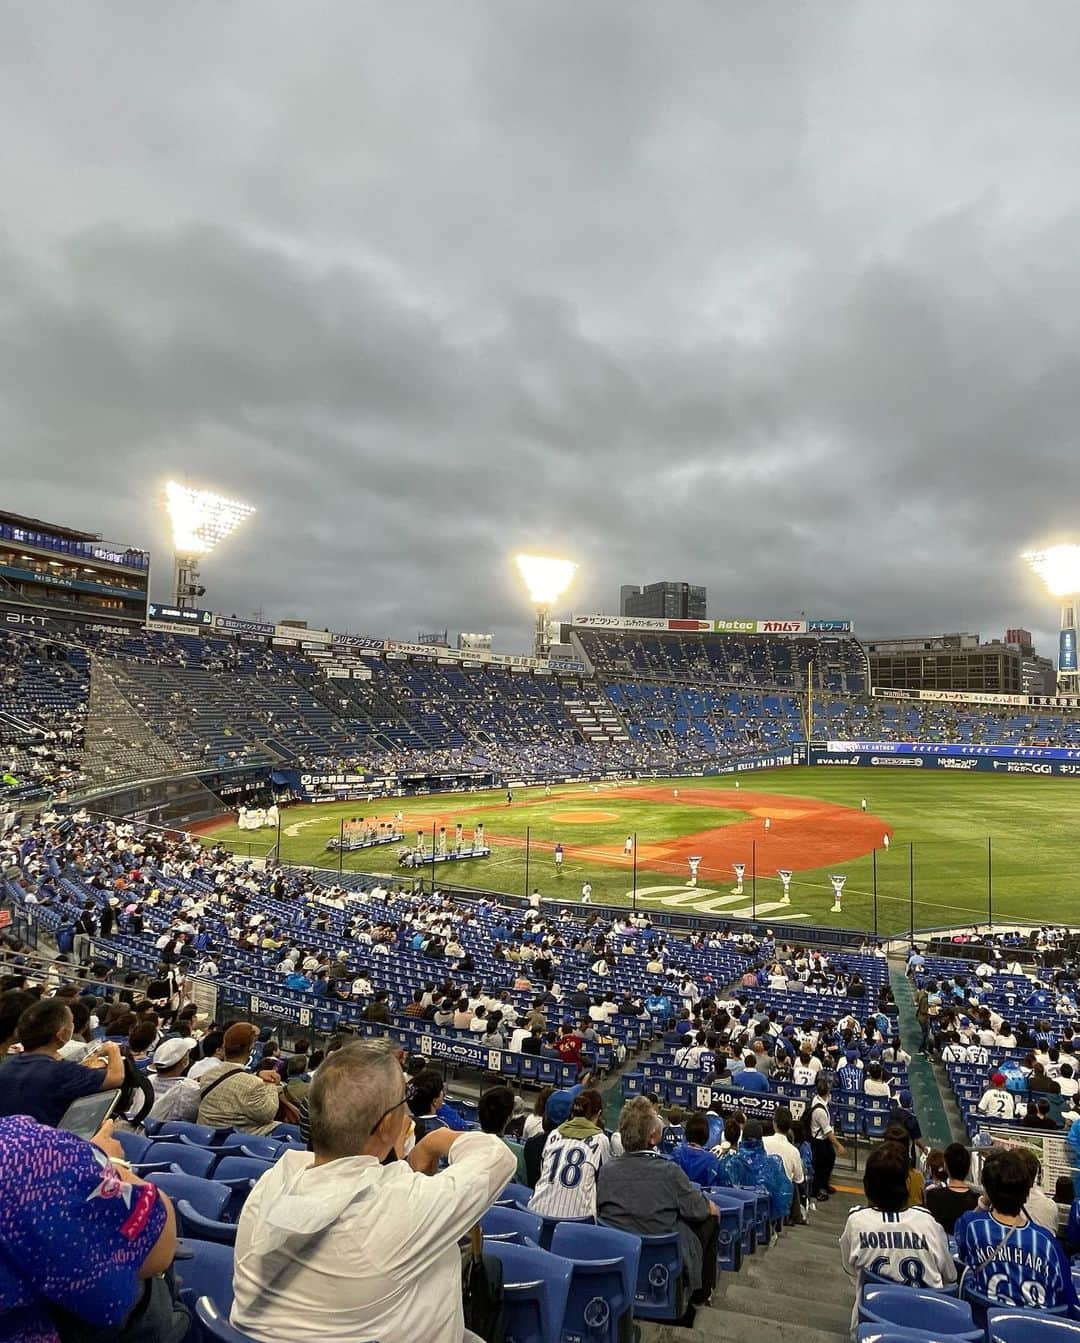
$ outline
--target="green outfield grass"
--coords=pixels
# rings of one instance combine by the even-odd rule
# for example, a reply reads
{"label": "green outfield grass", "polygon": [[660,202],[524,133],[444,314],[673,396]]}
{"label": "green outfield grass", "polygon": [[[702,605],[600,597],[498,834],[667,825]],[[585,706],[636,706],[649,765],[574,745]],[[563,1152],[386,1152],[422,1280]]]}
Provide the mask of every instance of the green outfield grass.
{"label": "green outfield grass", "polygon": [[[810,798],[858,809],[861,798],[894,831],[890,851],[876,853],[877,928],[883,933],[953,924],[987,923],[989,888],[994,921],[1075,921],[1071,863],[1075,850],[1080,785],[1067,779],[855,769],[793,768],[740,776],[743,791]],[[514,806],[505,806],[503,792],[410,799],[381,804],[384,819],[399,805],[409,820],[409,840],[425,818],[441,815],[464,824],[467,837],[480,819],[489,834],[515,839],[514,846],[496,845],[491,858],[436,866],[436,882],[522,895],[537,886],[545,897],[576,899],[585,878],[593,882],[593,902],[631,904],[634,881],[632,862],[596,862],[597,847],[621,849],[627,834],[637,834],[640,856],[654,843],[746,821],[742,811],[643,800],[576,785],[554,788],[550,798],[540,789],[516,790]],[[747,870],[744,899],[730,900],[733,873],[702,865],[697,892],[682,891],[689,873],[683,860],[666,864],[639,857],[635,885],[640,906],[662,908],[673,900],[688,913],[700,905],[719,918],[758,910],[759,917],[801,917],[811,922],[870,929],[874,926],[875,855],[795,873],[790,907],[775,908],[782,889],[762,843],[756,884]],[[374,803],[292,807],[283,813],[281,856],[285,861],[338,867],[338,857],[324,847],[344,819],[374,809]],[[342,856],[342,870],[408,875],[396,865],[396,846]],[[256,854],[267,852],[273,838],[268,830],[255,836],[229,825],[207,837]],[[732,779],[650,781],[648,787],[732,790]],[[842,915],[832,915],[831,871],[847,874]],[[559,840],[566,848],[562,877],[557,879],[550,847]],[[570,824],[557,818],[568,811],[597,813],[596,821]],[[525,836],[531,836],[526,874]]]}

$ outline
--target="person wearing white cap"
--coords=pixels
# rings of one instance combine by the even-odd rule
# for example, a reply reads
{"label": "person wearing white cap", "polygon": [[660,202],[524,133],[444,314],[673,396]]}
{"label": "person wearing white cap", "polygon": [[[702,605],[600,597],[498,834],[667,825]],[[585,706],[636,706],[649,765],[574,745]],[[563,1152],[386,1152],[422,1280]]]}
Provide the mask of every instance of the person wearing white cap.
{"label": "person wearing white cap", "polygon": [[150,1078],[156,1099],[147,1117],[155,1120],[195,1122],[199,1108],[200,1092],[198,1083],[184,1076],[192,1053],[197,1047],[197,1041],[192,1038],[175,1037],[164,1040],[154,1052]]}

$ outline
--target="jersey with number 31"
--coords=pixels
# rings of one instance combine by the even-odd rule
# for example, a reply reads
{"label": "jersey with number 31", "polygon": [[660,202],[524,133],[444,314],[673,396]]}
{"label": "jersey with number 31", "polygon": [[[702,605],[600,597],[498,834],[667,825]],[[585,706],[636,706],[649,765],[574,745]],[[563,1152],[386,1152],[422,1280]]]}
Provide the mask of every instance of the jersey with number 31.
{"label": "jersey with number 31", "polygon": [[541,1162],[541,1173],[528,1205],[529,1210],[549,1217],[586,1217],[596,1215],[596,1176],[601,1165],[611,1159],[610,1143],[606,1135],[601,1133],[585,1138],[567,1137],[557,1129],[551,1132],[544,1146]]}

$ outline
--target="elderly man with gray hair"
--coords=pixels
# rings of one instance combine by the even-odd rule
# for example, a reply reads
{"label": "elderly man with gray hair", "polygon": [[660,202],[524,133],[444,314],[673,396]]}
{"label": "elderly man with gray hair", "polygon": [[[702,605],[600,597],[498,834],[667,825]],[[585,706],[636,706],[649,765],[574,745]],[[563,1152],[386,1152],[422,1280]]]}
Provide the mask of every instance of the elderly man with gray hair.
{"label": "elderly man with gray hair", "polygon": [[239,1221],[235,1249],[233,1325],[265,1343],[291,1338],[305,1340],[378,1339],[382,1343],[461,1343],[468,1338],[463,1321],[459,1240],[491,1205],[515,1172],[515,1158],[498,1136],[443,1128],[429,1133],[401,1160],[412,1122],[406,1099],[406,1079],[389,1042],[367,1042],[343,1047],[318,1067],[309,1095],[312,1152],[288,1152],[255,1184]]}
{"label": "elderly man with gray hair", "polygon": [[693,1305],[708,1304],[716,1279],[718,1222],[716,1205],[704,1196],[679,1165],[663,1159],[656,1150],[663,1130],[663,1122],[647,1097],[637,1097],[627,1102],[620,1115],[619,1132],[625,1154],[601,1166],[597,1178],[597,1215],[601,1222],[638,1235],[679,1233],[683,1262],[690,1284]]}

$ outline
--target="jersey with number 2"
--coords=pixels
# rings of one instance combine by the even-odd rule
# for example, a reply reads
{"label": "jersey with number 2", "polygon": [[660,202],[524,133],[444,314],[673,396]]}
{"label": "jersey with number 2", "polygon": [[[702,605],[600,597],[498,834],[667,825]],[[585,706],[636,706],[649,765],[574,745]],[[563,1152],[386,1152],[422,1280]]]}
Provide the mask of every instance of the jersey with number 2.
{"label": "jersey with number 2", "polygon": [[557,1129],[551,1132],[544,1146],[541,1163],[541,1173],[528,1206],[531,1211],[552,1217],[579,1217],[596,1216],[596,1176],[601,1165],[611,1157],[609,1139],[602,1133],[586,1138],[566,1137]]}

